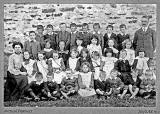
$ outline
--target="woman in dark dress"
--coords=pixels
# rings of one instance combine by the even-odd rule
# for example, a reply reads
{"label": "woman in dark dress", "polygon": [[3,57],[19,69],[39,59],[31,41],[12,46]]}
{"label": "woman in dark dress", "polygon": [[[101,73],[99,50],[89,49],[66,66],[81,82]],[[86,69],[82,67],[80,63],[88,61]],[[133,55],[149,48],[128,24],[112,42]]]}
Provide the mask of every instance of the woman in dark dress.
{"label": "woman in dark dress", "polygon": [[22,98],[23,95],[26,89],[28,82],[27,75],[26,77],[27,73],[23,66],[22,67],[23,57],[22,50],[23,46],[20,42],[16,42],[14,43],[13,44],[13,48],[15,52],[16,53],[14,53],[10,56],[9,57],[8,67],[7,76],[7,81],[5,87],[7,88],[5,88],[7,93],[5,93],[5,100],[17,100],[21,98]]}

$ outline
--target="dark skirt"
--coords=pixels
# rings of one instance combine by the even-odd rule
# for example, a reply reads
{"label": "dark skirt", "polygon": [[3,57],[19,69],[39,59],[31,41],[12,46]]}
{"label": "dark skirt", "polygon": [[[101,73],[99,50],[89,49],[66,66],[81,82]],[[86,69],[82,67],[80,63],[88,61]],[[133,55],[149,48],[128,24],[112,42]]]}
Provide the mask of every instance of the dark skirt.
{"label": "dark skirt", "polygon": [[28,81],[27,76],[20,75],[16,75],[12,74],[8,71],[7,72],[7,78],[5,86],[4,97],[5,100],[10,100],[12,101],[20,99],[24,94],[24,93],[26,90],[28,83]]}

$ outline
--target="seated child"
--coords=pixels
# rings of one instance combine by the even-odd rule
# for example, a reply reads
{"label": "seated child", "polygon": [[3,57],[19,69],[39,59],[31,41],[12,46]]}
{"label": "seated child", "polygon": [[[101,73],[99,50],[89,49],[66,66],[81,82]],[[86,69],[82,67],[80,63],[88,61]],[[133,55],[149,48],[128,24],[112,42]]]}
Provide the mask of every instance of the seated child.
{"label": "seated child", "polygon": [[77,50],[80,55],[82,48],[83,50],[82,42],[83,44],[83,38],[79,36],[77,36],[76,39]]}
{"label": "seated child", "polygon": [[130,99],[135,98],[136,95],[138,94],[141,82],[140,75],[138,75],[138,70],[132,70],[131,76],[132,74],[133,83],[129,85],[129,91],[131,94],[131,95]]}
{"label": "seated child", "polygon": [[83,63],[84,62],[89,62],[90,66],[90,68],[94,73],[94,68],[93,67],[91,58],[89,54],[89,52],[87,48],[83,48],[81,51],[80,56],[78,60],[76,65],[76,69],[74,70],[79,71],[81,70],[81,66]]}
{"label": "seated child", "polygon": [[31,96],[34,101],[39,101],[39,100],[43,98],[41,97],[47,97],[47,95],[44,91],[44,87],[43,74],[41,72],[37,72],[35,76],[36,81],[32,81],[29,85],[27,92],[30,98]]}
{"label": "seated child", "polygon": [[98,79],[99,77],[100,70],[100,66],[102,61],[101,60],[100,55],[97,51],[93,51],[92,56],[92,62],[95,72],[94,76],[94,80]]}
{"label": "seated child", "polygon": [[153,75],[153,72],[150,70],[146,70],[146,72],[144,78],[143,77],[142,81],[140,85],[140,89],[139,92],[140,96],[141,96],[146,99],[149,98],[155,98],[156,96],[156,85],[155,84],[156,80]]}
{"label": "seated child", "polygon": [[109,76],[108,80],[112,89],[112,94],[113,96],[117,96],[120,95],[121,91],[123,91],[123,92],[127,90],[129,88],[125,86],[124,85],[124,84],[118,76],[118,71],[114,69],[112,69],[110,73],[110,78]]}
{"label": "seated child", "polygon": [[106,81],[106,75],[105,71],[101,71],[99,75],[99,78],[94,81],[94,87],[97,94],[98,99],[100,96],[105,96],[105,98],[108,98],[106,97],[110,95],[112,91],[109,80],[107,79]]}
{"label": "seated child", "polygon": [[53,71],[54,75],[54,79],[57,84],[60,84],[64,75],[65,66],[62,58],[59,58],[59,55],[57,51],[54,51],[53,54],[53,58],[50,58],[50,59],[52,62]]}
{"label": "seated child", "polygon": [[[118,71],[120,79],[121,79],[125,86],[127,86],[133,83],[133,80],[131,74],[131,67],[128,60],[125,59],[127,54],[126,50],[121,50],[120,53],[120,58],[115,64],[114,69],[116,69]],[[127,90],[123,92],[120,98],[122,99],[127,92]]]}
{"label": "seated child", "polygon": [[75,69],[76,69],[76,65],[78,60],[77,55],[78,55],[78,51],[74,48],[70,51],[71,58],[70,56],[67,62],[67,68],[72,70],[72,73],[76,75],[77,73]]}
{"label": "seated child", "polygon": [[59,85],[54,81],[54,74],[51,72],[50,71],[47,75],[47,82],[44,83],[44,87],[47,94],[49,98],[49,99],[53,100],[60,99],[61,94],[59,89]]}
{"label": "seated child", "polygon": [[95,95],[96,93],[94,89],[94,83],[93,79],[94,75],[92,71],[91,73],[90,64],[88,62],[84,62],[83,64],[82,62],[81,68],[81,72],[79,73],[78,80],[79,89],[78,92],[80,95],[80,96],[85,97]]}
{"label": "seated child", "polygon": [[105,50],[104,57],[102,57],[101,69],[106,72],[107,76],[107,78],[109,78],[111,70],[115,67],[114,66],[115,63],[118,59],[114,57],[113,56],[113,50],[110,48],[108,48]]}
{"label": "seated child", "polygon": [[61,92],[64,97],[67,98],[72,95],[76,94],[78,90],[78,85],[77,78],[75,78],[72,74],[72,73],[71,69],[67,69],[69,70],[66,70],[66,77],[63,78],[61,84]]}
{"label": "seated child", "polygon": [[137,74],[143,75],[141,74],[145,74],[146,70],[149,69],[147,62],[149,59],[150,58],[145,57],[145,53],[144,49],[140,49],[138,52],[138,55],[135,59],[132,66],[133,69],[138,69],[139,71],[140,72]]}

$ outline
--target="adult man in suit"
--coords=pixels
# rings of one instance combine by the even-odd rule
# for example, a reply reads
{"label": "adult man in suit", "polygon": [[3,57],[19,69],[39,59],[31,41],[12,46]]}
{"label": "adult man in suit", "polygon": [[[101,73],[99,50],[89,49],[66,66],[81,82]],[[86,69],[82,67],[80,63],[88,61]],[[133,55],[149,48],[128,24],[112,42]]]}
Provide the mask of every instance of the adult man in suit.
{"label": "adult man in suit", "polygon": [[149,17],[147,16],[142,16],[141,21],[142,26],[139,30],[138,29],[135,33],[133,41],[133,48],[135,49],[136,53],[137,56],[137,53],[142,47],[145,51],[146,56],[145,54],[145,56],[149,57],[151,61],[153,58],[153,53],[155,52],[156,46],[156,40],[155,31],[153,30],[149,27]]}

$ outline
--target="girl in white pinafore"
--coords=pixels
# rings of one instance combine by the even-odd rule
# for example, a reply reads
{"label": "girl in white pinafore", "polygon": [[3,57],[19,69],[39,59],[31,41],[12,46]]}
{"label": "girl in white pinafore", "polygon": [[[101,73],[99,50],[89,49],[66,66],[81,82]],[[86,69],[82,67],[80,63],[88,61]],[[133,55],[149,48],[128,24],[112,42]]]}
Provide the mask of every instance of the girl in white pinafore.
{"label": "girl in white pinafore", "polygon": [[78,78],[78,82],[80,89],[79,88],[78,93],[81,95],[79,96],[85,97],[95,95],[96,93],[94,89],[94,83],[93,78],[94,76],[90,69],[90,64],[88,62],[84,62],[81,66],[82,72],[80,72]]}
{"label": "girl in white pinafore", "polygon": [[35,61],[29,58],[29,53],[30,52],[26,51],[23,53],[24,59],[22,63],[22,66],[27,70],[27,74],[28,82],[29,83],[33,81],[35,81],[35,76],[33,70],[33,66],[35,62]]}
{"label": "girl in white pinafore", "polygon": [[112,56],[113,54],[113,50],[111,48],[107,48],[105,51],[105,57],[102,57],[102,63],[103,71],[105,71],[107,76],[106,77],[106,78],[110,78],[110,74],[111,70],[115,67],[114,66],[115,63],[118,59]]}
{"label": "girl in white pinafore", "polygon": [[52,59],[52,64],[54,75],[54,79],[57,84],[60,84],[62,80],[65,75],[64,69],[65,71],[65,66],[62,58],[59,58],[58,52],[54,51],[56,52],[53,52],[53,58],[50,58],[51,61]]}

